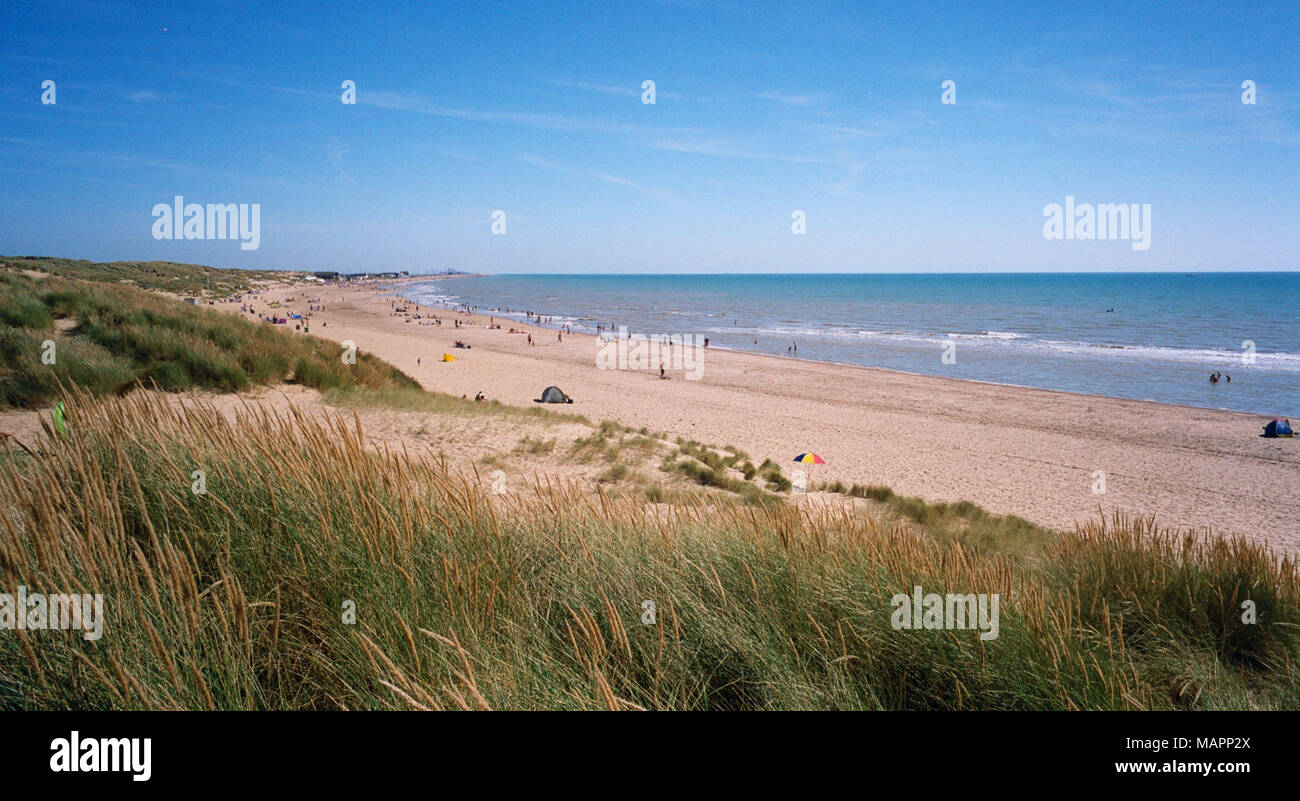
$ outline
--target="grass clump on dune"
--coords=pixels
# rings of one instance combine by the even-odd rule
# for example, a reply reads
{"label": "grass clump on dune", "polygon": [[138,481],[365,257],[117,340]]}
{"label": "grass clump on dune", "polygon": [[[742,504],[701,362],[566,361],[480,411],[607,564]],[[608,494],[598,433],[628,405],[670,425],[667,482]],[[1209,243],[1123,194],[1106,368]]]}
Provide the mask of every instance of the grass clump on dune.
{"label": "grass clump on dune", "polygon": [[991,513],[972,502],[964,500],[953,503],[927,501],[918,497],[897,495],[887,486],[854,484],[847,487],[841,480],[817,485],[814,489],[872,501],[880,505],[883,510],[916,524],[927,533],[940,539],[957,541],[969,547],[982,547],[1013,555],[1022,559],[1037,559],[1047,545],[1056,539],[1058,533],[1014,515],[999,515]]}
{"label": "grass clump on dune", "polygon": [[[572,486],[530,484],[494,495],[488,481],[403,452],[366,450],[362,432],[344,417],[267,412],[253,402],[233,421],[203,405],[135,393],[119,398],[69,397],[70,432],[36,443],[37,458],[11,454],[0,461],[0,560],[8,584],[35,591],[104,593],[106,620],[102,640],[88,641],[69,631],[15,631],[0,639],[0,708],[437,709],[1012,709],[1295,708],[1300,705],[1300,592],[1295,563],[1241,541],[1201,541],[1159,532],[1148,522],[1118,519],[1059,536],[1032,569],[992,550],[940,540],[847,505],[750,505],[719,495],[675,496],[676,505],[585,493]],[[1000,593],[999,637],[981,641],[976,631],[895,630],[890,597],[918,585],[928,592]],[[1244,599],[1258,602],[1255,629],[1237,623]],[[204,470],[207,494],[192,492],[192,471]]]}
{"label": "grass clump on dune", "polygon": [[485,416],[497,415],[524,420],[533,419],[556,422],[565,422],[593,425],[588,418],[580,414],[556,412],[541,406],[522,407],[506,404],[494,399],[483,402],[442,392],[421,390],[418,385],[408,386],[403,385],[375,387],[353,385],[324,392],[323,399],[326,403],[343,408],[371,409],[378,408],[461,416]]}
{"label": "grass clump on dune", "polygon": [[208,294],[220,297],[249,290],[258,282],[279,282],[296,275],[292,273],[218,268],[194,264],[167,262],[115,262],[99,263],[74,259],[43,257],[0,257],[0,266],[58,277],[132,286],[142,289],[190,295]]}
{"label": "grass clump on dune", "polygon": [[614,463],[625,458],[634,465],[639,465],[660,449],[662,443],[652,437],[639,433],[612,420],[604,420],[590,435],[576,439],[570,449],[571,455],[585,463],[598,459]]}
{"label": "grass clump on dune", "polygon": [[[0,406],[27,408],[46,404],[58,394],[60,385],[77,385],[95,394],[121,393],[141,383],[170,391],[198,389],[227,392],[290,381],[318,389],[357,387],[419,388],[415,381],[388,364],[362,351],[354,364],[344,364],[339,344],[177,302],[133,287],[51,277],[36,279],[15,272],[0,271]],[[52,365],[42,358],[48,351],[54,356]],[[55,344],[51,352],[44,343]]]}
{"label": "grass clump on dune", "polygon": [[[765,505],[783,503],[782,499],[751,482],[757,471],[745,453],[731,447],[721,450],[709,447],[693,440],[688,441],[678,437],[678,452],[666,456],[661,465],[661,470],[683,474],[698,484],[737,494],[746,504]],[[780,489],[778,485],[769,480],[769,488]],[[786,489],[790,486],[787,480]]]}

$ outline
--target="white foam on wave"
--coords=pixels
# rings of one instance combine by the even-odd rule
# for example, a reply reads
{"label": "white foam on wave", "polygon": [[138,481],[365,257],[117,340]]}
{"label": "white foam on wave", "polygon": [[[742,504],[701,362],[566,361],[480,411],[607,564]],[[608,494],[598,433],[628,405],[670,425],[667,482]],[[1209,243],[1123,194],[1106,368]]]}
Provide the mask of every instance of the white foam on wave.
{"label": "white foam on wave", "polygon": [[937,346],[950,339],[962,342],[965,346],[995,348],[1006,351],[1027,350],[1093,358],[1114,358],[1208,365],[1219,367],[1238,365],[1244,370],[1250,367],[1283,371],[1300,371],[1300,354],[1283,352],[1257,352],[1254,365],[1243,364],[1241,351],[1132,345],[1043,339],[1034,339],[1020,333],[1002,331],[931,333],[861,329],[848,330],[785,326],[713,326],[704,330],[711,334],[741,333],[758,337],[801,338],[814,341],[872,341]]}
{"label": "white foam on wave", "polygon": [[957,339],[994,340],[1018,340],[1026,338],[1023,334],[1012,332],[985,331],[981,333],[967,333],[957,332],[948,334],[948,338]]}

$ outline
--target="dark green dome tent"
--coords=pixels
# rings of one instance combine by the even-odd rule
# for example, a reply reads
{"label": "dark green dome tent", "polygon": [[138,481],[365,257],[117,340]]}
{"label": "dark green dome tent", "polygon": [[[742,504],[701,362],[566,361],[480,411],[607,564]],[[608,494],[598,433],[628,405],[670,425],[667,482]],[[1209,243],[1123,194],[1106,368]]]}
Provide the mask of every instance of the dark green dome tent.
{"label": "dark green dome tent", "polygon": [[1279,418],[1271,421],[1264,427],[1264,432],[1263,436],[1267,438],[1290,438],[1294,436],[1293,432],[1288,419]]}
{"label": "dark green dome tent", "polygon": [[542,393],[541,397],[535,400],[535,402],[544,403],[573,403],[572,399],[556,386],[550,386]]}

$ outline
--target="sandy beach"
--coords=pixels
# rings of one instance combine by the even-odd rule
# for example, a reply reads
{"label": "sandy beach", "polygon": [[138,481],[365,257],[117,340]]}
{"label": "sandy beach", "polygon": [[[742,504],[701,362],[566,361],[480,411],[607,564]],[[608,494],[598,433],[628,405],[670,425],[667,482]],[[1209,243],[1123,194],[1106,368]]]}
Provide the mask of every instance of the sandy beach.
{"label": "sandy beach", "polygon": [[[1283,550],[1300,551],[1300,441],[1261,439],[1262,418],[1257,415],[1005,386],[713,349],[704,353],[700,380],[686,380],[682,371],[668,370],[669,380],[659,380],[658,370],[598,370],[596,356],[602,344],[594,335],[566,334],[560,342],[555,330],[498,319],[502,329],[488,329],[488,318],[421,305],[418,313],[443,317],[440,327],[392,312],[401,284],[270,287],[252,301],[260,316],[274,300],[286,310],[304,313],[310,296],[326,307],[311,317],[310,333],[337,341],[349,340],[414,376],[426,389],[472,397],[478,392],[511,405],[530,405],[547,385],[558,385],[576,401],[562,410],[718,445],[732,445],[787,465],[798,452],[813,451],[827,464],[807,467],[808,481],[879,484],[932,501],[971,500],[989,510],[1060,528],[1116,510],[1157,517],[1163,526],[1251,536]],[[238,304],[217,303],[222,311],[240,313]],[[443,353],[454,354],[455,362],[440,361]],[[452,348],[458,338],[472,348]]]}

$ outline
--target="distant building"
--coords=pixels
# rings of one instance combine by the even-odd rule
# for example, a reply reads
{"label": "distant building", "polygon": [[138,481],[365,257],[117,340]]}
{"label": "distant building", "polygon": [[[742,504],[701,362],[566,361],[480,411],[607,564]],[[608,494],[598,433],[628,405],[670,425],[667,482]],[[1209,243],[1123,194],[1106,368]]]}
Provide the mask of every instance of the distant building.
{"label": "distant building", "polygon": [[328,281],[333,280],[337,280],[341,275],[336,271],[321,271],[319,272],[313,272],[312,275],[317,278]]}
{"label": "distant building", "polygon": [[350,274],[345,274],[344,277],[347,281],[356,281],[368,279],[370,277],[368,273],[354,273]]}

